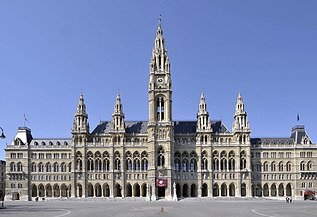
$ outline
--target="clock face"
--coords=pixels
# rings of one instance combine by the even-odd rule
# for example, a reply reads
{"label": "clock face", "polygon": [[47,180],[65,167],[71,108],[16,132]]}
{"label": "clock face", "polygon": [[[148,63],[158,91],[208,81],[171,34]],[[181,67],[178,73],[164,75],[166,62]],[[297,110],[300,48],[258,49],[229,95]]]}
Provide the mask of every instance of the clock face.
{"label": "clock face", "polygon": [[158,85],[159,84],[163,83],[164,79],[162,78],[158,78],[157,81]]}

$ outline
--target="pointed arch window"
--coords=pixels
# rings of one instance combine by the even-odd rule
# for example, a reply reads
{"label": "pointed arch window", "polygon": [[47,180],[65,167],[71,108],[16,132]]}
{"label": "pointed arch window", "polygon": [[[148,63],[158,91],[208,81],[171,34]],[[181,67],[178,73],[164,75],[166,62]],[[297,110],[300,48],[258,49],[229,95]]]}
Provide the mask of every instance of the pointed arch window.
{"label": "pointed arch window", "polygon": [[99,159],[98,157],[95,161],[95,170],[100,172],[101,170],[102,172],[102,165],[100,157]]}
{"label": "pointed arch window", "polygon": [[245,151],[242,151],[240,154],[240,169],[246,169],[246,165],[247,163],[246,159],[246,155]]}
{"label": "pointed arch window", "polygon": [[51,172],[52,170],[51,164],[48,162],[46,165],[46,172]]}
{"label": "pointed arch window", "polygon": [[264,162],[263,167],[263,171],[267,172],[269,167],[269,166],[268,162]]}
{"label": "pointed arch window", "polygon": [[286,164],[286,171],[291,171],[291,164],[292,163],[288,162]]}
{"label": "pointed arch window", "polygon": [[164,167],[165,163],[164,150],[161,146],[158,152],[157,159],[157,166],[161,166]]}
{"label": "pointed arch window", "polygon": [[142,151],[141,158],[142,156],[141,165],[141,170],[144,171],[148,170],[148,160],[147,159],[148,155],[146,151],[144,151],[143,153]]}
{"label": "pointed arch window", "polygon": [[300,170],[303,171],[305,170],[305,164],[303,160],[300,164]]}
{"label": "pointed arch window", "polygon": [[18,162],[17,165],[17,171],[22,172],[23,171],[23,167],[21,162]]}
{"label": "pointed arch window", "polygon": [[110,162],[109,158],[105,158],[103,161],[103,170],[105,171],[109,171],[110,169]]}
{"label": "pointed arch window", "polygon": [[157,121],[164,121],[165,117],[165,102],[164,97],[160,96],[162,97],[158,97],[156,101],[156,109],[157,117]]}
{"label": "pointed arch window", "polygon": [[192,172],[196,172],[197,170],[197,162],[196,158],[192,158],[190,162],[190,171]]}
{"label": "pointed arch window", "polygon": [[133,170],[136,171],[140,171],[140,160],[137,158],[135,158],[133,162],[133,168],[134,166]]}
{"label": "pointed arch window", "polygon": [[174,168],[176,172],[180,172],[181,170],[181,165],[180,167],[181,163],[181,159],[180,161],[181,155],[179,152],[176,152],[174,155]]}
{"label": "pointed arch window", "polygon": [[10,165],[10,170],[11,172],[15,172],[16,171],[16,167],[14,162],[11,162]]}

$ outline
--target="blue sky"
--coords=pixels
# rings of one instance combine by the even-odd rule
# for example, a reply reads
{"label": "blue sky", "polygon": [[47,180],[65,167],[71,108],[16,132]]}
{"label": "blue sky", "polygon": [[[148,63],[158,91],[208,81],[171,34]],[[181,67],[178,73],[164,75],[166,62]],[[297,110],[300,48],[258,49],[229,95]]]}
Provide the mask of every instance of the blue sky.
{"label": "blue sky", "polygon": [[92,130],[100,120],[110,120],[117,91],[120,89],[126,120],[148,120],[147,87],[149,75],[149,65],[159,14],[162,14],[162,22],[170,59],[173,84],[173,120],[195,120],[200,93],[204,91],[211,119],[222,119],[227,127],[231,129],[237,95],[240,90],[245,102],[252,131],[252,137],[288,137],[292,127],[297,124],[295,115],[300,114],[300,124],[304,124],[312,140],[316,143],[317,137],[316,71],[317,67],[317,1],[268,0],[264,1],[245,0],[219,1],[103,1],[99,0],[83,1],[75,0],[30,1],[0,0],[0,125],[5,131],[7,139],[0,141],[0,160],[5,158],[4,150],[5,144],[11,142],[19,126],[23,126],[24,112],[30,122],[28,126],[36,138],[69,137],[74,115],[81,90],[83,90]]}

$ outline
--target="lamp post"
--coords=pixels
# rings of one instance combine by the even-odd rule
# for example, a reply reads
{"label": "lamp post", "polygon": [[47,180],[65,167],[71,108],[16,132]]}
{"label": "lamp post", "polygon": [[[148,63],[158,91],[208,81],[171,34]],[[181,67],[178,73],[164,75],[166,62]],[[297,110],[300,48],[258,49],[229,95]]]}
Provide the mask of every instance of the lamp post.
{"label": "lamp post", "polygon": [[0,137],[1,139],[5,139],[7,137],[5,135],[2,127],[0,127],[1,133]]}
{"label": "lamp post", "polygon": [[[1,205],[0,209],[5,209],[4,204],[4,195],[5,197],[4,191],[3,193],[1,189],[0,192],[0,197]],[[0,137],[1,139],[5,139],[7,137],[5,135],[2,127],[0,127],[1,133]]]}

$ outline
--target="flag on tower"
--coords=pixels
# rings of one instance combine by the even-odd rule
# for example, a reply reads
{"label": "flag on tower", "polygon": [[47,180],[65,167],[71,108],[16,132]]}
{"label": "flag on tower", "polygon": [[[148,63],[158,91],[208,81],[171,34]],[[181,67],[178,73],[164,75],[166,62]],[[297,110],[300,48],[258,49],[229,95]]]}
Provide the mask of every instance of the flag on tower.
{"label": "flag on tower", "polygon": [[297,120],[299,123],[300,118],[298,113],[297,116]]}
{"label": "flag on tower", "polygon": [[27,120],[26,116],[24,112],[24,127],[26,127],[26,122],[29,123],[30,123],[28,119]]}

